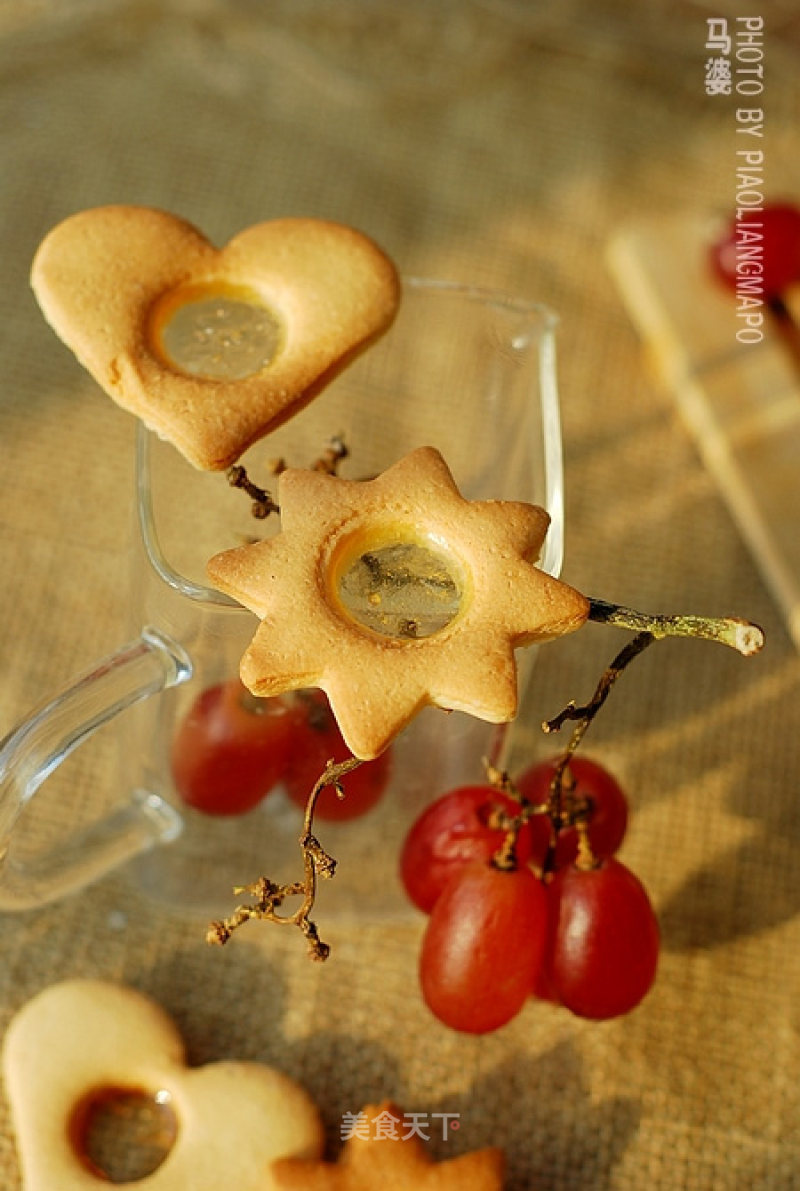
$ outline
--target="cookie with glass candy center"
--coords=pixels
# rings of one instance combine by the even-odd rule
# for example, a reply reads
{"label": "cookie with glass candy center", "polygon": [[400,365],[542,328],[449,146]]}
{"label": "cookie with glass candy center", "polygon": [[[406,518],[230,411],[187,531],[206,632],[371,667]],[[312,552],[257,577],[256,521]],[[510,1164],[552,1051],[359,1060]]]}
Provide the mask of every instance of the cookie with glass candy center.
{"label": "cookie with glass candy center", "polygon": [[355,756],[365,760],[377,756],[426,703],[461,711],[498,724],[516,715],[518,695],[514,648],[571,632],[586,621],[590,604],[583,595],[534,566],[550,520],[545,510],[522,502],[469,501],[462,497],[442,456],[434,448],[420,447],[373,480],[357,481],[291,468],[280,475],[278,490],[282,530],[273,538],[220,553],[207,564],[211,582],[257,614],[262,622],[241,661],[241,679],[254,694],[263,696],[308,686],[325,690],[345,741]]}
{"label": "cookie with glass candy center", "polygon": [[282,423],[310,401],[355,354],[389,326],[399,302],[399,283],[394,265],[368,237],[347,226],[316,219],[284,217],[249,227],[219,250],[187,221],[157,209],[121,205],[89,209],[67,218],[47,235],[34,257],[31,281],[45,318],[101,386],[117,402],[174,445],[198,468],[226,468],[252,443]]}
{"label": "cookie with glass candy center", "polygon": [[108,1186],[108,1179],[92,1160],[85,1143],[93,1115],[107,1101],[123,1106],[139,1096],[148,1097],[174,1118],[174,1140],[159,1165],[134,1181],[139,1191],[214,1191],[235,1187],[237,1191],[275,1191],[270,1169],[273,1160],[282,1156],[317,1157],[323,1149],[323,1130],[316,1108],[301,1086],[277,1070],[254,1062],[221,1061],[190,1069],[186,1064],[185,1048],[175,1025],[157,1004],[132,988],[94,980],[72,980],[50,986],[24,1005],[10,1024],[3,1045],[3,1069],[26,1191],[85,1191]]}

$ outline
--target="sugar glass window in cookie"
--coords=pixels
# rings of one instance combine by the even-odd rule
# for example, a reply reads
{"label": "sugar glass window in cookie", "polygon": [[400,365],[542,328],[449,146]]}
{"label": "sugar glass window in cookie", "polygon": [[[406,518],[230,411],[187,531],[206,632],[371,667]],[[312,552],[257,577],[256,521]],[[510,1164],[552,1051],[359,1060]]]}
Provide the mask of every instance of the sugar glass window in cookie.
{"label": "sugar glass window in cookie", "polygon": [[178,1121],[172,1107],[170,1093],[164,1090],[151,1093],[139,1088],[123,1087],[100,1087],[93,1090],[78,1103],[72,1112],[69,1124],[70,1137],[80,1160],[90,1172],[113,1183],[124,1183],[137,1181],[152,1173],[162,1165],[175,1143],[178,1130]]}
{"label": "sugar glass window in cookie", "polygon": [[452,622],[462,609],[468,588],[468,576],[461,562],[444,543],[431,536],[419,536],[395,530],[387,533],[360,533],[344,544],[333,564],[330,579],[332,590],[344,613],[360,626],[387,638],[423,639],[433,636]]}
{"label": "sugar glass window in cookie", "polygon": [[183,287],[165,294],[156,304],[151,314],[149,331],[152,346],[165,366],[187,375],[209,380],[241,380],[254,375],[270,365],[282,348],[285,340],[285,329],[280,315],[271,309],[255,289],[210,284]]}

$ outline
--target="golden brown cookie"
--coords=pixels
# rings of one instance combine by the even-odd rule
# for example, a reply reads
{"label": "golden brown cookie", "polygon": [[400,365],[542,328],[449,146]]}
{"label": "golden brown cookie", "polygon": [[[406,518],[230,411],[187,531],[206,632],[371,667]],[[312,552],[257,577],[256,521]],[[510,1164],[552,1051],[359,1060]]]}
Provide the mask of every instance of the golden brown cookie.
{"label": "golden brown cookie", "polygon": [[14,1122],[25,1191],[87,1191],[108,1185],[82,1153],[81,1139],[90,1106],[124,1090],[156,1097],[175,1114],[177,1129],[174,1142],[162,1164],[134,1184],[141,1191],[214,1191],[271,1191],[276,1185],[269,1174],[272,1160],[284,1156],[314,1157],[322,1153],[323,1133],[317,1110],[301,1086],[273,1068],[250,1062],[217,1062],[189,1070],[183,1043],[171,1019],[151,1000],[131,988],[93,980],[73,980],[51,986],[29,1001],[12,1020],[3,1044],[3,1071]]}
{"label": "golden brown cookie", "polygon": [[460,494],[440,453],[422,446],[373,480],[359,482],[302,470],[286,470],[279,478],[281,532],[271,539],[218,554],[207,564],[211,582],[255,612],[262,622],[240,663],[244,684],[256,695],[274,695],[286,690],[315,686],[325,690],[347,745],[358,758],[369,759],[379,754],[425,704],[461,710],[491,722],[504,722],[516,715],[518,694],[514,648],[569,632],[584,623],[590,607],[586,597],[534,566],[550,520],[545,510],[518,502],[467,501]]}
{"label": "golden brown cookie", "polygon": [[32,267],[32,286],[48,322],[108,394],[174,445],[197,467],[216,470],[228,466],[251,444],[304,406],[350,358],[391,323],[399,300],[399,283],[393,264],[370,239],[349,227],[317,219],[282,218],[250,227],[218,250],[189,222],[159,210],[130,206],[108,206],[77,213],[54,228],[40,245]]}
{"label": "golden brown cookie", "polygon": [[272,1167],[274,1183],[278,1191],[502,1191],[505,1162],[502,1151],[496,1148],[485,1148],[437,1163],[432,1160],[419,1136],[409,1134],[403,1127],[403,1115],[393,1103],[388,1101],[376,1106],[367,1106],[360,1115],[362,1127],[346,1141],[338,1162],[332,1163],[291,1158],[277,1160]]}

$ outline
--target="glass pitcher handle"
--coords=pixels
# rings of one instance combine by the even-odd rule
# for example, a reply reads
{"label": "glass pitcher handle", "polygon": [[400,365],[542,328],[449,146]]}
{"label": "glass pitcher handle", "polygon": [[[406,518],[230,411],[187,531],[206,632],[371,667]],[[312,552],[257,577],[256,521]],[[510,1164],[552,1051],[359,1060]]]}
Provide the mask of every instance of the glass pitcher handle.
{"label": "glass pitcher handle", "polygon": [[178,812],[156,794],[136,790],[129,802],[107,817],[70,836],[57,846],[29,857],[15,854],[13,834],[18,820],[43,782],[77,746],[119,713],[147,697],[187,680],[192,674],[191,662],[181,646],[154,628],[145,628],[139,637],[96,665],[16,727],[0,744],[0,910],[21,910],[45,904],[84,886],[145,849],[176,838],[183,826]]}

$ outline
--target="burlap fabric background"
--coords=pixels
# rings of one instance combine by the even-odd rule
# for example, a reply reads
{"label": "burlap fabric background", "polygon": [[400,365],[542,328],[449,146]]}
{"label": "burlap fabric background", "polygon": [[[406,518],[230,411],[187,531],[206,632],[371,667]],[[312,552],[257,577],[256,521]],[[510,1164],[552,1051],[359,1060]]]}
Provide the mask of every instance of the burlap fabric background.
{"label": "burlap fabric background", "polygon": [[[800,1188],[800,957],[800,749],[797,710],[800,663],[768,594],[666,391],[653,379],[602,260],[605,239],[626,216],[684,206],[731,207],[735,168],[730,106],[703,93],[706,16],[762,14],[767,27],[766,145],[771,193],[799,194],[797,68],[800,28],[791,3],[746,5],[572,0],[556,7],[511,0],[415,3],[284,0],[3,1],[0,6],[0,197],[2,257],[0,383],[1,730],[126,635],[132,423],[98,391],[42,322],[27,286],[29,263],[40,237],[67,213],[108,202],[148,203],[180,212],[220,243],[249,223],[284,214],[320,215],[353,223],[378,238],[405,271],[480,283],[550,303],[561,315],[559,342],[567,485],[567,579],[592,594],[653,610],[743,613],[766,626],[769,648],[753,662],[701,643],[664,643],[637,662],[592,730],[592,750],[615,769],[630,791],[634,813],[623,857],[645,880],[660,914],[665,947],[657,987],[630,1018],[596,1026],[535,1003],[501,1033],[477,1039],[456,1036],[434,1023],[418,997],[415,969],[421,921],[385,930],[368,917],[359,931],[330,924],[331,962],[312,966],[294,932],[255,928],[224,951],[209,949],[195,925],[139,898],[121,875],[47,909],[2,918],[1,1020],[47,984],[79,973],[123,980],[159,998],[184,1030],[193,1062],[233,1056],[273,1062],[305,1083],[320,1103],[335,1153],[342,1114],[389,1095],[409,1111],[461,1113],[459,1135],[431,1142],[440,1157],[491,1143],[506,1147],[512,1190]],[[589,691],[623,638],[593,625],[540,653],[527,714],[532,725]],[[111,802],[109,744],[101,740],[89,760],[79,762],[52,810],[65,824]],[[0,1186],[21,1186],[6,1103],[0,1109]]]}

